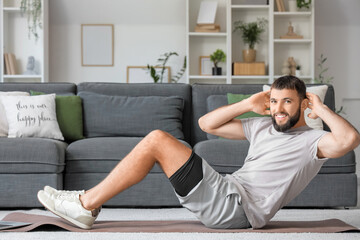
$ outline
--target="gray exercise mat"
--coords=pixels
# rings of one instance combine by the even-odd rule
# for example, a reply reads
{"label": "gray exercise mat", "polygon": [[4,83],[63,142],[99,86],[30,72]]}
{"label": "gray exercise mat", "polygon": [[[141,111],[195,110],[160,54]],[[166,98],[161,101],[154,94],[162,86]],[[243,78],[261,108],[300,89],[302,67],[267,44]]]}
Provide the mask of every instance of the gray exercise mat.
{"label": "gray exercise mat", "polygon": [[219,233],[250,232],[277,233],[302,233],[306,232],[317,233],[330,233],[354,231],[360,232],[360,230],[355,227],[345,223],[338,219],[331,219],[320,221],[272,221],[265,227],[261,229],[211,229],[206,227],[198,221],[185,221],[181,220],[173,221],[96,221],[91,230],[84,230],[77,227],[58,217],[53,217],[17,212],[9,214],[2,219],[4,221],[15,221],[32,223],[30,225],[18,228],[4,230],[1,232],[16,232],[39,231],[48,231],[65,230],[75,232],[147,232],[151,233],[160,232],[180,232]]}

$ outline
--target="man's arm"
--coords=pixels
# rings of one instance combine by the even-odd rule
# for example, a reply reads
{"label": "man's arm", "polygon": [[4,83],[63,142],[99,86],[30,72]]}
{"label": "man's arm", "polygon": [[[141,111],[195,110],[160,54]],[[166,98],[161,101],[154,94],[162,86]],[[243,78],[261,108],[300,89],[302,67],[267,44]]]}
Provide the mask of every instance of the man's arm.
{"label": "man's arm", "polygon": [[269,91],[265,91],[253,95],[249,98],[243,100],[243,101],[221,107],[213,111],[208,113],[200,118],[198,122],[201,129],[205,132],[225,138],[232,139],[246,139],[244,133],[242,125],[240,119],[233,119],[240,115],[252,111],[263,115],[271,113],[267,109],[269,106]]}
{"label": "man's arm", "polygon": [[318,157],[323,158],[336,158],[340,157],[344,155],[348,152],[356,148],[360,143],[360,137],[359,133],[350,123],[340,116],[331,110],[324,104],[322,102],[318,96],[307,92],[307,96],[309,100],[309,107],[312,111],[309,115],[309,117],[314,119],[319,117],[330,127],[331,133],[326,134],[319,140],[318,147]]}

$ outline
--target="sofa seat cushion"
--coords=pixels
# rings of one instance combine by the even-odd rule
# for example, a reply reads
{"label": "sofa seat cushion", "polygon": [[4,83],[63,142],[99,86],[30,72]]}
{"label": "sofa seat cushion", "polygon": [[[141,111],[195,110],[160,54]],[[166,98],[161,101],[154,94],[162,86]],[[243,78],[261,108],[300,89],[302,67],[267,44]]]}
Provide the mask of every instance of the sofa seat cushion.
{"label": "sofa seat cushion", "polygon": [[61,141],[51,139],[39,138],[0,138],[0,173],[8,173],[6,174],[15,173],[60,173],[64,170],[65,160],[65,153],[67,144]]}
{"label": "sofa seat cushion", "polygon": [[[236,171],[242,167],[245,159],[247,155],[249,146],[249,142],[245,140],[212,139],[211,140],[207,140],[197,143],[194,147],[195,152],[200,156],[206,160],[214,169],[220,173],[230,174]],[[351,151],[342,157],[334,159],[329,159],[322,167],[319,173],[322,174],[354,173],[356,164],[355,159],[354,151]]]}
{"label": "sofa seat cushion", "polygon": [[[66,156],[67,160],[66,167],[66,173],[108,173],[144,138],[141,137],[99,137],[95,138],[90,138],[79,140],[70,144],[67,149]],[[162,172],[161,168],[156,164],[150,172]],[[188,147],[191,148],[189,144],[180,140],[184,144]]]}

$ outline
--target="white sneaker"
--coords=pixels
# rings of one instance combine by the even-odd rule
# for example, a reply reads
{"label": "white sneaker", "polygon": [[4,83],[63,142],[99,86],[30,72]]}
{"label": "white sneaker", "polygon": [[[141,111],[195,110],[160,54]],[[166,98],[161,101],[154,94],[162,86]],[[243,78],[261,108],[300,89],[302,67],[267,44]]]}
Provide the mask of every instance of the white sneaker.
{"label": "white sneaker", "polygon": [[53,188],[50,186],[45,186],[44,189],[44,191],[50,194],[68,194],[66,193],[71,194],[77,194],[81,195],[85,194],[85,190],[76,191],[62,190],[58,190],[54,188]]}
{"label": "white sneaker", "polygon": [[70,222],[83,229],[90,229],[95,221],[102,207],[92,210],[88,210],[83,207],[79,199],[79,194],[72,193],[58,194],[60,193],[50,194],[42,190],[40,190],[37,195],[38,199],[43,206],[56,215]]}

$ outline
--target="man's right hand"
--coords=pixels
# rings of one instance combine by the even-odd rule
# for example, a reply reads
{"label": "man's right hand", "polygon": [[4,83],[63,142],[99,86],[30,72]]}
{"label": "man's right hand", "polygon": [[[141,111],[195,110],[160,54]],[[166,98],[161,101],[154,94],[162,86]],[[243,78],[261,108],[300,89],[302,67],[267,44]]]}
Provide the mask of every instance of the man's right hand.
{"label": "man's right hand", "polygon": [[270,115],[270,110],[268,110],[270,106],[270,90],[266,91],[265,91],[257,93],[253,95],[249,98],[247,100],[253,112],[263,115]]}

